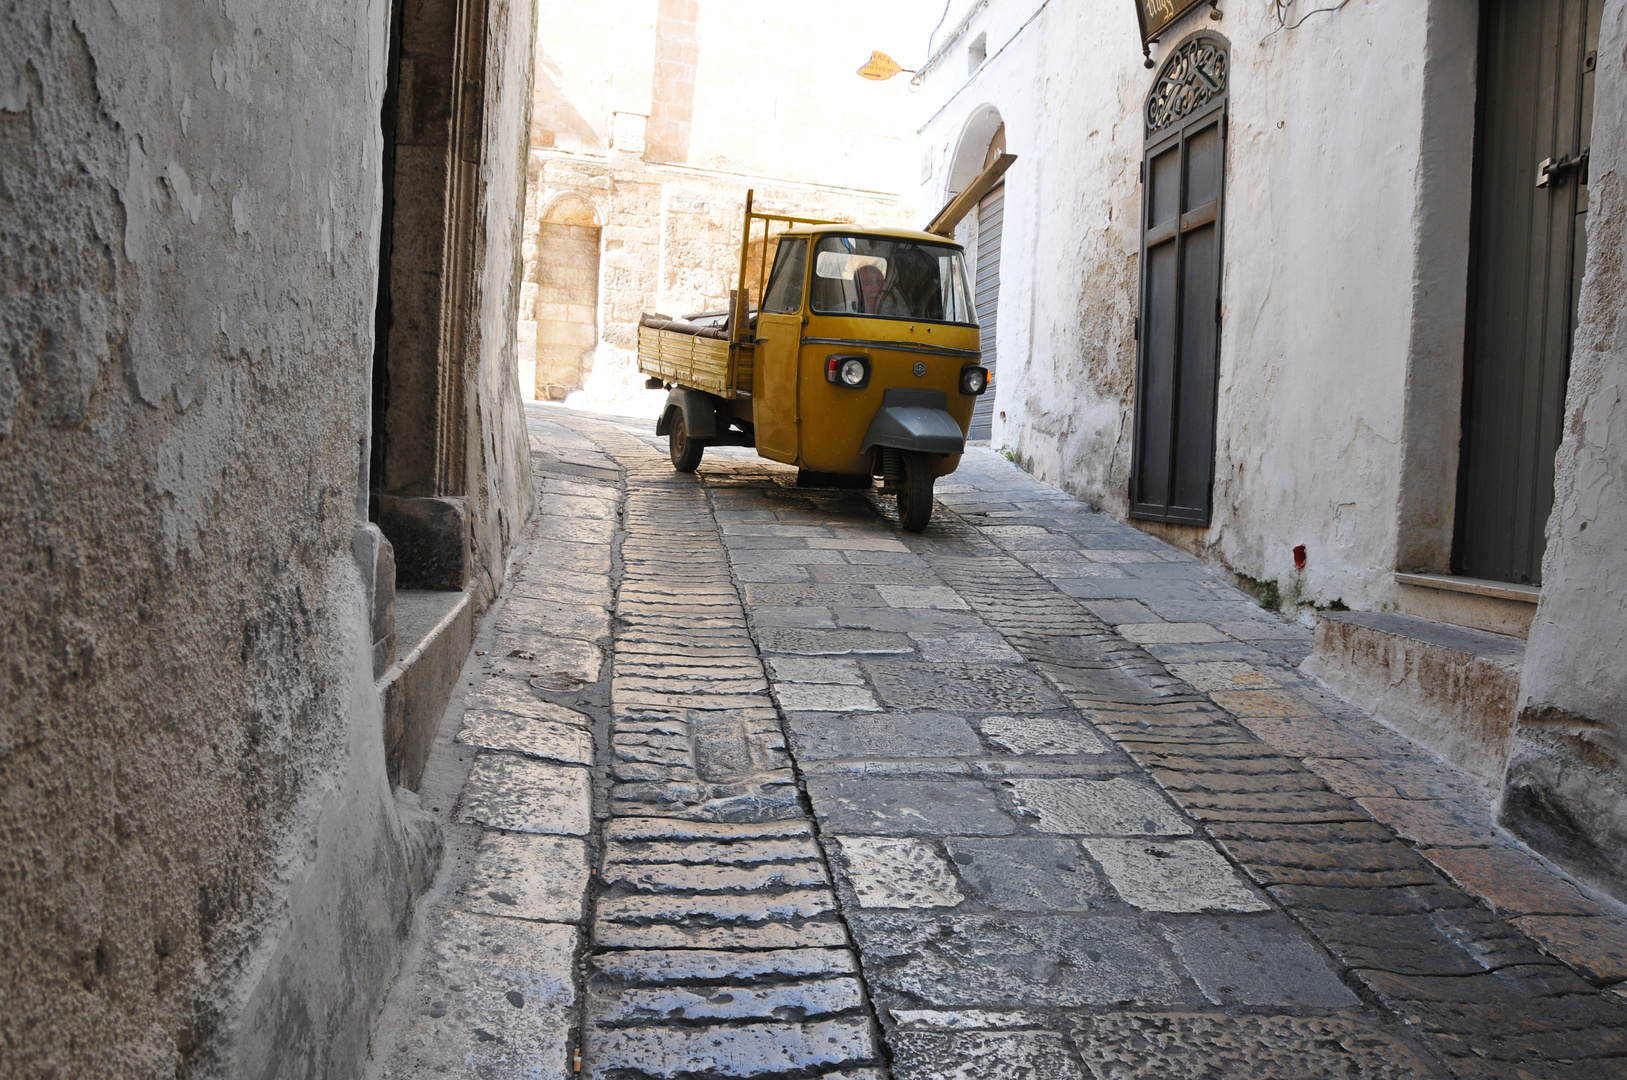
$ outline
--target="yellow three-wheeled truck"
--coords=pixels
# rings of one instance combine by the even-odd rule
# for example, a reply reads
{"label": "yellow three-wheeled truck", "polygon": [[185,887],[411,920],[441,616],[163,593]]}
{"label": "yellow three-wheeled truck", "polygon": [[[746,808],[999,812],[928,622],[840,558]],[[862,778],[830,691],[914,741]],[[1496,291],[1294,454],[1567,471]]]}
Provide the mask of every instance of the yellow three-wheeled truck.
{"label": "yellow three-wheeled truck", "polygon": [[[730,312],[679,319],[645,314],[639,329],[639,367],[651,387],[669,390],[656,433],[668,435],[673,466],[682,472],[696,469],[707,445],[748,445],[764,457],[798,466],[800,485],[866,487],[879,476],[885,493],[896,494],[902,526],[918,533],[930,522],[933,481],[958,467],[976,398],[989,388],[961,247],[941,233],[851,225],[754,212],[748,191],[739,281]],[[766,269],[770,223],[784,226],[755,311],[745,285],[754,222],[763,223],[762,269]]]}

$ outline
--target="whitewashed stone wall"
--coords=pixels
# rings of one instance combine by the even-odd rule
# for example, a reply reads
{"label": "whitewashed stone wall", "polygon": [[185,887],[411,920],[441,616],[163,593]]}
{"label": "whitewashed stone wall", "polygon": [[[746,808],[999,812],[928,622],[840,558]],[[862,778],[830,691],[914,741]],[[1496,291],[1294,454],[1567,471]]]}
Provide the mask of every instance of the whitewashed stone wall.
{"label": "whitewashed stone wall", "polygon": [[[1474,5],[1466,0],[1397,5],[1354,0],[1340,11],[1312,17],[1297,29],[1280,29],[1269,4],[1224,3],[1218,23],[1204,6],[1166,34],[1165,50],[1202,28],[1230,40],[1231,75],[1214,518],[1210,529],[1159,529],[1163,535],[1251,577],[1279,581],[1286,596],[1375,608],[1394,602],[1393,568],[1444,570],[1450,547],[1468,224],[1468,177],[1450,173],[1453,162],[1467,164],[1473,105]],[[1126,513],[1132,433],[1144,100],[1156,73],[1144,67],[1132,5],[1033,5],[1012,0],[955,2],[945,26],[970,18],[926,76],[920,102],[925,178],[913,201],[930,207],[966,180],[956,158],[981,160],[989,131],[981,116],[997,111],[1017,163],[1007,178],[999,328],[1000,369],[994,435],[1040,475],[1115,513]],[[984,34],[988,60],[968,77],[970,42]],[[1302,543],[1310,554],[1305,571],[1294,571],[1291,550]],[[1409,416],[1409,392],[1426,404],[1428,416]],[[1403,479],[1428,476],[1405,502]]]}
{"label": "whitewashed stone wall", "polygon": [[1627,316],[1627,127],[1627,3],[1607,3],[1599,42],[1591,155],[1587,261],[1567,394],[1564,436],[1556,461],[1556,502],[1548,525],[1542,595],[1527,647],[1516,748],[1504,796],[1504,819],[1541,846],[1622,895],[1627,893],[1627,673],[1621,658],[1627,654]]}

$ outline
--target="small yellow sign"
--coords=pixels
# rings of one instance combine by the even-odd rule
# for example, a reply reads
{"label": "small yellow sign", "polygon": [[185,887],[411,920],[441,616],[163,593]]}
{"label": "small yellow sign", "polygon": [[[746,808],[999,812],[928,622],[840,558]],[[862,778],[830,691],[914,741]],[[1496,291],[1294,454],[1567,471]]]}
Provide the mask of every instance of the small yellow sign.
{"label": "small yellow sign", "polygon": [[895,76],[904,70],[896,61],[887,54],[877,51],[873,51],[867,63],[858,70],[858,74],[867,79],[875,81],[884,81]]}

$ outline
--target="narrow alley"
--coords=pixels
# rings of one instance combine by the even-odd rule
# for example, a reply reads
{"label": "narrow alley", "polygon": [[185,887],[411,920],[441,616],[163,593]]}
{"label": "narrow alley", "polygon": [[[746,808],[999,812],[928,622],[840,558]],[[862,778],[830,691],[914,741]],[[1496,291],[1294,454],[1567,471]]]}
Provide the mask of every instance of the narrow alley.
{"label": "narrow alley", "polygon": [[1485,787],[1341,703],[1298,672],[1310,634],[1259,606],[1198,561],[1027,476],[988,450],[969,452],[924,536],[900,532],[890,506],[866,492],[797,488],[795,472],[739,450],[712,449],[697,475],[675,473],[650,425],[533,406],[527,411],[542,494],[518,570],[477,644],[431,756],[420,797],[448,822],[446,857],[373,1044],[371,1075],[864,1078],[1395,1077],[1597,1077],[1627,1075],[1627,1000],[1595,987],[1627,974],[1627,920],[1489,824]]}
{"label": "narrow alley", "polygon": [[328,0],[23,0],[0,6],[0,1080],[1627,1080],[1627,0]]}

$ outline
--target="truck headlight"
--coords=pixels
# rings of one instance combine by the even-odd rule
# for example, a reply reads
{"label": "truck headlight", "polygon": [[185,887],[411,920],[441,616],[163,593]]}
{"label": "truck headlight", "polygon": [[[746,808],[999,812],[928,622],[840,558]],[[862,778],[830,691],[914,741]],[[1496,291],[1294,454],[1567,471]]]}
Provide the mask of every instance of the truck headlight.
{"label": "truck headlight", "polygon": [[988,387],[990,373],[986,367],[970,365],[961,369],[959,380],[959,389],[962,394],[972,396],[982,395]]}
{"label": "truck headlight", "polygon": [[857,389],[865,387],[870,380],[870,365],[867,357],[850,355],[832,355],[827,358],[826,378],[828,382],[848,388]]}

